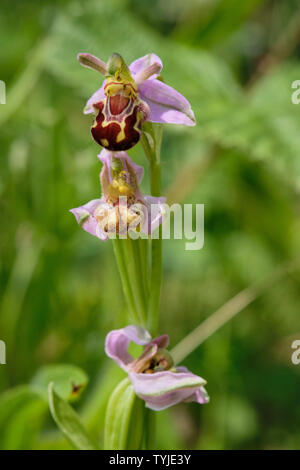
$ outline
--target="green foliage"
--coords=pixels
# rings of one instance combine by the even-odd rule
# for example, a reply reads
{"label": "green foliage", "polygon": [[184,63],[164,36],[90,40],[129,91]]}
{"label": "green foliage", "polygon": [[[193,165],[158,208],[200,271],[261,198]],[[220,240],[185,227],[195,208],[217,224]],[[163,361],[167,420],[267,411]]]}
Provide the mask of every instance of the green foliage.
{"label": "green foliage", "polygon": [[55,392],[53,384],[52,382],[49,386],[49,407],[54,420],[62,432],[73,446],[76,450],[96,450],[97,446],[92,441],[87,432],[81,423],[79,417],[70,405]]}
{"label": "green foliage", "polygon": [[[55,417],[59,422],[63,421],[61,409],[61,399],[67,404],[64,400],[73,401],[78,399],[87,383],[87,376],[80,368],[66,364],[43,366],[35,375],[28,385],[20,385],[10,389],[3,393],[0,402],[0,424],[6,432],[1,435],[0,444],[2,449],[29,449],[37,445],[39,433],[47,415],[48,403],[48,391],[49,385],[51,382],[51,395],[53,403]],[[63,425],[68,429],[68,424]]]}
{"label": "green foliage", "polygon": [[0,438],[0,445],[1,449],[30,449],[36,445],[38,432],[46,413],[47,405],[37,392],[33,391],[30,386],[24,385],[9,390],[2,394],[0,402],[0,425],[1,429],[6,431],[1,433]]}
{"label": "green foliage", "polygon": [[31,382],[32,387],[37,390],[47,399],[49,383],[53,383],[53,389],[63,400],[71,401],[78,400],[88,381],[86,374],[79,368],[71,365],[63,364],[56,364],[58,365],[45,366],[36,373]]}

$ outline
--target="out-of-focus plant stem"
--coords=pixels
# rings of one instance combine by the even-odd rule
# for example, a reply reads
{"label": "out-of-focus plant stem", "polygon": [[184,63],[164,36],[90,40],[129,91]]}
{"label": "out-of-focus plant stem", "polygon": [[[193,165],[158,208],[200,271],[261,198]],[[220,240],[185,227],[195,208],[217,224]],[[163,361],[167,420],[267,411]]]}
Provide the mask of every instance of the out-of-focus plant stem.
{"label": "out-of-focus plant stem", "polygon": [[200,324],[200,325],[176,345],[171,352],[173,358],[175,363],[179,363],[184,359],[209,337],[261,295],[276,282],[286,275],[298,269],[300,265],[300,258],[296,258],[273,271],[271,275],[259,282],[241,291],[227,302],[214,313]]}

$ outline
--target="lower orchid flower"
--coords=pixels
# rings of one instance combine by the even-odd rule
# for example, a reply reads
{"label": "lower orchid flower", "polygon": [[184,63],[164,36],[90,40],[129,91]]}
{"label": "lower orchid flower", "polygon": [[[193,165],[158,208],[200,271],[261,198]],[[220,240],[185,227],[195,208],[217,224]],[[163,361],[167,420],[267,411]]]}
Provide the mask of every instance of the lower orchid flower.
{"label": "lower orchid flower", "polygon": [[82,65],[97,71],[106,77],[100,89],[96,91],[88,101],[84,113],[96,113],[96,119],[91,129],[92,136],[97,143],[105,148],[115,151],[127,150],[136,144],[139,140],[142,132],[141,128],[144,121],[148,120],[159,123],[172,123],[190,126],[195,125],[195,118],[189,102],[177,91],[164,83],[158,78],[162,68],[162,62],[156,54],[149,54],[136,60],[128,67],[121,56],[115,53],[111,56],[106,64],[96,57],[87,53],[80,53],[77,58]]}
{"label": "lower orchid flower", "polygon": [[[202,378],[193,374],[184,367],[174,367],[172,358],[166,349],[169,343],[169,339],[168,335],[163,335],[156,338],[152,339],[148,331],[141,327],[137,326],[128,326],[121,329],[112,331],[107,335],[105,343],[105,353],[116,362],[123,370],[127,372],[136,394],[146,402],[146,407],[155,410],[162,410],[178,403],[195,401],[201,404],[208,403],[209,398],[204,386],[207,382]],[[144,346],[144,350],[140,356],[135,360],[128,352],[128,346],[131,341],[140,346]]]}
{"label": "lower orchid flower", "polygon": [[91,201],[84,205],[71,210],[80,226],[86,231],[99,238],[104,241],[108,238],[114,238],[118,235],[122,238],[127,238],[128,232],[133,238],[137,238],[140,234],[146,237],[154,231],[162,221],[165,198],[161,197],[144,196],[140,191],[139,184],[143,176],[143,168],[133,162],[126,152],[120,152],[114,153],[104,149],[98,156],[103,163],[103,167],[100,174],[100,178],[102,190],[102,197]]}

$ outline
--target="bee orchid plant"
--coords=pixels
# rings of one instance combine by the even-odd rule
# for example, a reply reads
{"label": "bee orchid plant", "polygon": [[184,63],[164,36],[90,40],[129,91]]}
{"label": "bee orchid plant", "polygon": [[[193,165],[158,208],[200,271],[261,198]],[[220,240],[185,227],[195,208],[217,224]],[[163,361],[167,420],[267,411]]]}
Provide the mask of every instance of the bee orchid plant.
{"label": "bee orchid plant", "polygon": [[[103,148],[98,156],[102,164],[100,176],[101,194],[91,201],[71,210],[80,226],[87,232],[103,241],[112,239],[124,294],[128,308],[128,326],[108,332],[105,341],[105,352],[124,372],[125,378],[111,394],[107,407],[105,434],[104,439],[106,448],[149,448],[149,440],[144,437],[154,434],[149,413],[154,417],[154,413],[182,402],[193,401],[203,405],[209,401],[205,387],[206,381],[182,366],[176,365],[167,349],[169,342],[169,335],[156,336],[158,327],[162,273],[162,243],[160,235],[160,225],[163,219],[163,208],[165,199],[161,194],[160,148],[163,123],[195,126],[195,119],[190,104],[184,96],[163,81],[161,76],[162,62],[158,56],[152,53],[138,59],[128,66],[119,54],[113,53],[107,63],[88,53],[79,53],[78,58],[80,64],[101,74],[104,78],[99,88],[88,100],[83,113],[95,115],[91,130],[92,138]],[[144,195],[139,187],[145,170],[132,160],[126,151],[136,145],[140,140],[149,163],[151,195]],[[141,349],[135,358],[128,349],[132,343]],[[133,445],[131,435],[136,437]]]}

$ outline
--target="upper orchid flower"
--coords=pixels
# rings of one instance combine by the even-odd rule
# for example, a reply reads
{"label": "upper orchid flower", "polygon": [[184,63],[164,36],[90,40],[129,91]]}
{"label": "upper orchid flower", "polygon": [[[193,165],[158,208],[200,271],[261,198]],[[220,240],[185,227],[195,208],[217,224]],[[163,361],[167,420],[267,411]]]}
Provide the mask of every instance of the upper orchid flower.
{"label": "upper orchid flower", "polygon": [[[161,410],[167,408],[180,402],[186,402],[195,401],[201,404],[208,403],[209,398],[204,387],[206,381],[202,378],[191,373],[184,367],[174,367],[172,359],[166,348],[169,342],[169,336],[165,335],[152,339],[148,331],[141,327],[137,326],[128,326],[122,329],[112,331],[107,335],[105,343],[105,353],[114,360],[122,369],[126,371],[137,395],[146,402],[146,406],[154,410]],[[128,351],[128,346],[131,341],[144,347],[144,351],[135,361]]]}
{"label": "upper orchid flower", "polygon": [[158,227],[162,220],[162,216],[164,209],[163,204],[166,198],[162,197],[145,196],[140,192],[139,184],[143,176],[143,168],[133,162],[126,152],[120,152],[114,153],[103,149],[98,157],[103,162],[103,167],[100,174],[100,178],[102,190],[102,195],[101,199],[95,199],[84,205],[71,210],[75,216],[78,223],[88,232],[104,241],[109,237],[115,237],[117,234],[127,236],[127,232],[141,232],[145,234],[150,234]]}
{"label": "upper orchid flower", "polygon": [[88,101],[84,110],[85,114],[94,112],[97,116],[91,131],[93,137],[97,143],[106,148],[113,151],[127,150],[138,142],[141,134],[141,127],[144,121],[148,120],[159,123],[172,123],[190,126],[195,125],[195,118],[189,102],[178,92],[158,79],[163,64],[156,54],[149,54],[136,60],[128,67],[119,54],[113,54],[106,64],[96,57],[87,53],[79,53],[78,60],[84,66],[96,70],[107,77],[99,90],[95,92]]}

